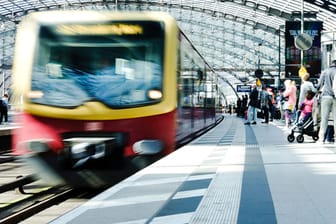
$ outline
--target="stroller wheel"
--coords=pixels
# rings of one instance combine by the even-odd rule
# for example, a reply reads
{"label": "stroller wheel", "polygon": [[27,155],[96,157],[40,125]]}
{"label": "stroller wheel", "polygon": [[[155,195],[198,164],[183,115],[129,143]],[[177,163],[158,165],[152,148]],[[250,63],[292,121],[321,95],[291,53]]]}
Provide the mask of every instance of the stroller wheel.
{"label": "stroller wheel", "polygon": [[291,134],[287,136],[287,140],[290,142],[293,142],[295,138],[293,134]]}
{"label": "stroller wheel", "polygon": [[296,139],[298,143],[303,143],[304,139],[304,136],[300,134],[300,135],[297,136]]}
{"label": "stroller wheel", "polygon": [[314,136],[312,137],[314,141],[316,141],[320,138],[318,136]]}

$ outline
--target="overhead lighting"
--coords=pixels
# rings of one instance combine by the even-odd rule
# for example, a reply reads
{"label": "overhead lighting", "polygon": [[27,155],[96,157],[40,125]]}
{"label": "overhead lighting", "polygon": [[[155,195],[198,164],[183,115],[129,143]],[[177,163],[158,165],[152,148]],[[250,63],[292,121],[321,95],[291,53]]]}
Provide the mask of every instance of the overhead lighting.
{"label": "overhead lighting", "polygon": [[[304,18],[312,18],[316,19],[317,17],[317,13],[319,12],[315,11],[305,11],[304,14]],[[301,11],[292,11],[292,15],[291,13],[293,19],[296,18],[301,18]]]}

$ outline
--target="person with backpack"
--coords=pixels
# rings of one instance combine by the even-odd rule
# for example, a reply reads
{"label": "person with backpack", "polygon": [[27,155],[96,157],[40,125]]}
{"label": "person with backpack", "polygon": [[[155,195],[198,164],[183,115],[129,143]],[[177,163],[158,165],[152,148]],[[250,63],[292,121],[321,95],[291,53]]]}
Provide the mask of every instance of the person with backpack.
{"label": "person with backpack", "polygon": [[5,95],[1,98],[0,103],[0,124],[1,124],[3,120],[7,123],[8,121],[8,94],[3,94]]}

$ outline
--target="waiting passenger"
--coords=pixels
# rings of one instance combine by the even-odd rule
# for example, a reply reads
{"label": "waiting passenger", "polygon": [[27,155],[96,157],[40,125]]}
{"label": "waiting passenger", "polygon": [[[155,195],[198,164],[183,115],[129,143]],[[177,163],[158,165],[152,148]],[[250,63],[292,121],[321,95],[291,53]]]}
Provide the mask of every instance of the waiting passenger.
{"label": "waiting passenger", "polygon": [[302,80],[300,87],[300,93],[298,101],[298,105],[300,106],[302,104],[306,97],[306,95],[309,90],[315,92],[316,92],[316,90],[312,82],[309,81],[309,73],[306,73],[301,76],[301,82]]}
{"label": "waiting passenger", "polygon": [[324,140],[328,124],[329,114],[332,113],[334,130],[335,129],[336,123],[336,99],[333,90],[332,85],[332,81],[333,81],[336,74],[336,60],[333,60],[331,66],[322,73],[319,82],[318,86],[318,90],[321,91],[321,120],[319,134],[319,142],[324,143]]}
{"label": "waiting passenger", "polygon": [[3,94],[5,95],[1,98],[0,103],[0,125],[4,119],[5,124],[6,123],[8,122],[8,94]]}
{"label": "waiting passenger", "polygon": [[296,99],[296,91],[297,89],[294,83],[290,80],[285,80],[284,85],[285,83],[285,90],[283,93],[283,97],[287,99],[284,104],[285,116],[286,128],[290,128],[289,127],[291,123],[291,118],[292,114],[295,110]]}
{"label": "waiting passenger", "polygon": [[248,121],[244,123],[246,124],[244,125],[255,124],[256,124],[257,116],[257,108],[260,107],[258,99],[259,99],[259,92],[255,84],[252,85],[252,90],[249,96],[248,111],[247,117]]}
{"label": "waiting passenger", "polygon": [[261,104],[261,108],[263,112],[264,119],[266,119],[261,123],[266,123],[266,125],[269,121],[269,112],[271,108],[270,109],[271,96],[266,89],[266,87],[264,86],[262,86],[262,91],[260,93]]}

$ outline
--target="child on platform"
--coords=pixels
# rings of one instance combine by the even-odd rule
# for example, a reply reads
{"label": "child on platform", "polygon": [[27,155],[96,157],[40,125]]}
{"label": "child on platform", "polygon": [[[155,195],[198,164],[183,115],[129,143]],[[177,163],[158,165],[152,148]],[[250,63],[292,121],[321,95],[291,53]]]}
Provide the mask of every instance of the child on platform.
{"label": "child on platform", "polygon": [[314,102],[314,98],[315,94],[313,91],[309,90],[306,94],[306,98],[305,99],[302,103],[303,104],[299,105],[300,111],[299,117],[297,122],[297,126],[302,126],[312,115],[313,106]]}

